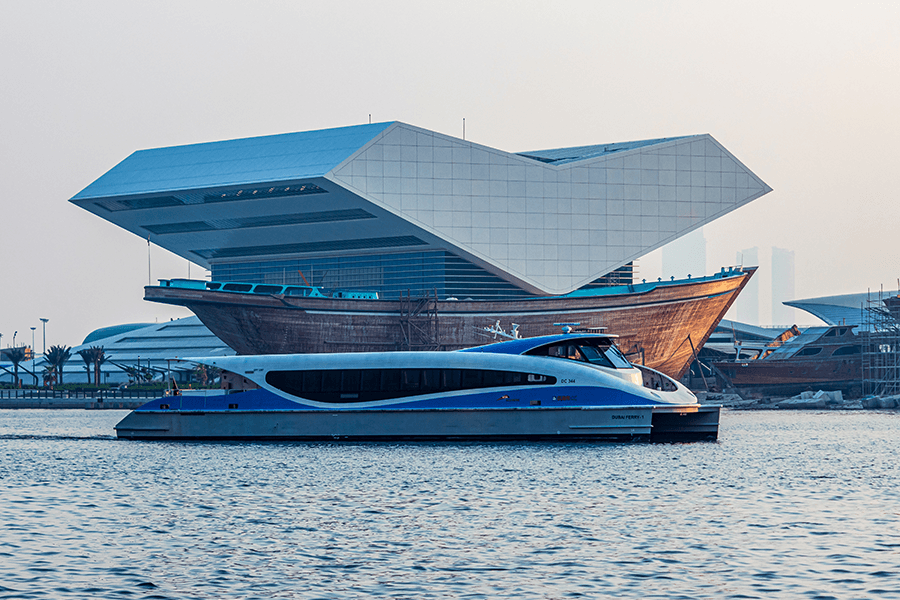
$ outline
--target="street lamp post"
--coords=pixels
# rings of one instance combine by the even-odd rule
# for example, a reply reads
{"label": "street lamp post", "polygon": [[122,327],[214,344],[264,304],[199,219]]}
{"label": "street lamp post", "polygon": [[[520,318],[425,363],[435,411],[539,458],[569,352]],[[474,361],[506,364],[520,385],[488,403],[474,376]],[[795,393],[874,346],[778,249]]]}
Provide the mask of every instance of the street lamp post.
{"label": "street lamp post", "polygon": [[47,318],[40,318],[41,323],[42,321],[43,333],[43,352],[45,355],[47,350],[46,347],[46,323],[50,320]]}
{"label": "street lamp post", "polygon": [[34,379],[34,386],[37,387],[38,383],[35,368],[36,359],[34,351],[34,345],[35,333],[36,327],[31,327],[32,335],[32,344],[31,348],[32,352],[32,372]]}

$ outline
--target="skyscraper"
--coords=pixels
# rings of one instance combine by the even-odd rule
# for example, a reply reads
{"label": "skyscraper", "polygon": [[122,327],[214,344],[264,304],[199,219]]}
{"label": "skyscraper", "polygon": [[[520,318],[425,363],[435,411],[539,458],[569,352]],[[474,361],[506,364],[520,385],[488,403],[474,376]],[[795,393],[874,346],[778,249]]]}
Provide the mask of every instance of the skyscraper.
{"label": "skyscraper", "polygon": [[688,276],[699,277],[706,274],[706,240],[701,227],[665,245],[662,250],[662,276],[667,279],[673,276],[678,280]]}
{"label": "skyscraper", "polygon": [[[795,308],[783,305],[784,301],[795,299],[795,256],[794,251],[781,248],[773,247],[771,263],[772,321],[773,325],[780,325],[789,326],[795,323],[796,319]],[[754,284],[752,280],[747,289]]]}

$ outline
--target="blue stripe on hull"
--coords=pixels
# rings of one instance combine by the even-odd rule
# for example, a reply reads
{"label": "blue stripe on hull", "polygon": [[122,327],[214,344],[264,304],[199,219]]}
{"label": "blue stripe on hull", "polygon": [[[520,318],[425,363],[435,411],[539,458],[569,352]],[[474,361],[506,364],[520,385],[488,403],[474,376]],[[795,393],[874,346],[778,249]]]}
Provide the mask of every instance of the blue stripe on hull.
{"label": "blue stripe on hull", "polygon": [[[663,404],[649,402],[645,399],[624,391],[605,388],[573,386],[555,386],[514,390],[499,388],[495,391],[419,399],[399,399],[391,403],[368,407],[363,403],[350,403],[319,406],[286,399],[264,389],[259,389],[219,396],[200,397],[196,396],[175,396],[165,397],[148,402],[136,411],[225,411],[237,409],[245,411],[312,410],[334,411],[349,410],[434,409],[509,408],[537,406],[559,407],[633,406]],[[162,409],[161,405],[168,405],[168,409]],[[228,405],[237,405],[233,409]]]}

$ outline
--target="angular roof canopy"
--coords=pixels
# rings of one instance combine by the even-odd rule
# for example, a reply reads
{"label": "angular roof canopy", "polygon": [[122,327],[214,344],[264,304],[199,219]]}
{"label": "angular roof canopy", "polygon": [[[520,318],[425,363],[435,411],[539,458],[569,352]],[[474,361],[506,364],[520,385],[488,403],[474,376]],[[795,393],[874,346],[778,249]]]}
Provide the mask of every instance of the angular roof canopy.
{"label": "angular roof canopy", "polygon": [[878,294],[864,293],[857,293],[795,300],[782,302],[784,305],[800,309],[809,313],[820,319],[830,326],[843,325],[862,325],[865,319],[863,312],[869,300],[876,300]]}
{"label": "angular roof canopy", "polygon": [[261,182],[276,182],[321,177],[346,159],[392,123],[378,123],[314,131],[282,134],[136,151],[71,199],[76,200],[147,193],[181,191],[225,186],[246,185]]}
{"label": "angular roof canopy", "polygon": [[769,187],[708,134],[517,153],[511,153],[398,122],[394,122],[158,149],[135,152],[70,200],[80,206],[200,265],[269,259],[443,249],[469,261],[533,294],[566,294],[771,191]]}

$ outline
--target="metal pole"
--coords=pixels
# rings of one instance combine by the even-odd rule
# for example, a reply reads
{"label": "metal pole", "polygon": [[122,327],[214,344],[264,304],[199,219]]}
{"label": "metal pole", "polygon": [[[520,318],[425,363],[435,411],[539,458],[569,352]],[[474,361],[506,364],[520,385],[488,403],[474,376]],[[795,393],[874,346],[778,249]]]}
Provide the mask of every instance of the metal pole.
{"label": "metal pole", "polygon": [[46,318],[40,318],[41,323],[42,321],[43,333],[43,351],[45,355],[46,353],[46,323],[50,320]]}
{"label": "metal pole", "polygon": [[699,360],[697,353],[691,339],[690,333],[687,339],[689,341],[692,351],[693,358],[697,365],[702,379],[707,392],[709,391],[709,387],[705,377],[702,370],[702,365]]}
{"label": "metal pole", "polygon": [[32,354],[32,373],[34,380],[34,384],[36,388],[38,384],[35,369],[35,365],[36,359],[34,351],[34,345],[35,333],[36,327],[31,327],[32,335],[32,344],[31,348]]}

